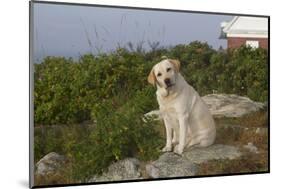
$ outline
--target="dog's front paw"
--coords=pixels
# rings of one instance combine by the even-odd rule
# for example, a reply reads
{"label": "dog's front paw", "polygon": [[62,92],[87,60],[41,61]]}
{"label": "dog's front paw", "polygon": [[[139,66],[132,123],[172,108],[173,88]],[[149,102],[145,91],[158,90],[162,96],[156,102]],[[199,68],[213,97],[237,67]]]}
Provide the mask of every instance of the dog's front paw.
{"label": "dog's front paw", "polygon": [[172,143],[172,145],[177,146],[175,145],[179,144],[178,140],[177,140],[173,138]]}
{"label": "dog's front paw", "polygon": [[165,146],[162,150],[162,152],[171,152],[172,150],[172,146]]}
{"label": "dog's front paw", "polygon": [[174,153],[181,155],[182,155],[183,151],[184,148],[182,146],[178,145],[177,144],[174,148]]}

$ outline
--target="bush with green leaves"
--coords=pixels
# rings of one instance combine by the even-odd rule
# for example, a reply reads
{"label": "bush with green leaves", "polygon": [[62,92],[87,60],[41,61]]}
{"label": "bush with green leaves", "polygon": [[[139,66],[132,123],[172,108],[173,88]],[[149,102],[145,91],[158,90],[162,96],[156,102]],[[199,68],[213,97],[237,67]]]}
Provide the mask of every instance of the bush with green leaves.
{"label": "bush with green leaves", "polygon": [[34,94],[35,100],[35,123],[42,124],[71,123],[78,123],[86,120],[90,120],[90,116],[92,108],[95,104],[105,99],[113,99],[117,96],[122,96],[122,99],[126,101],[133,96],[134,92],[147,86],[146,78],[152,66],[152,62],[145,62],[144,57],[136,53],[130,53],[122,49],[110,55],[102,55],[95,57],[91,55],[84,55],[78,62],[74,62],[70,59],[51,57],[46,58],[42,64],[35,64],[35,90]]}
{"label": "bush with green leaves", "polygon": [[160,148],[164,145],[164,141],[156,131],[155,128],[159,123],[144,117],[144,113],[150,110],[153,104],[152,99],[155,93],[148,89],[143,91],[138,91],[136,95],[119,108],[114,107],[110,101],[98,104],[93,108],[92,115],[93,119],[96,120],[96,126],[91,136],[91,140],[93,141],[95,148],[91,150],[92,152],[92,158],[93,164],[91,165],[95,171],[100,171],[114,161],[122,159],[126,157],[136,157],[142,160],[148,160],[155,159],[159,156]]}
{"label": "bush with green leaves", "polygon": [[136,157],[144,161],[156,159],[159,156],[161,147],[164,145],[164,140],[156,130],[157,127],[160,123],[144,117],[144,113],[150,110],[155,105],[154,90],[147,88],[141,91],[137,91],[134,97],[126,102],[121,107],[117,107],[112,101],[106,100],[101,103],[97,103],[92,110],[92,117],[95,121],[90,126],[80,125],[58,126],[54,126],[45,130],[41,128],[36,128],[35,139],[35,159],[38,160],[47,153],[54,151],[65,155],[71,162],[69,169],[69,177],[73,180],[81,180],[86,181],[94,175],[102,173],[113,162],[128,157]]}
{"label": "bush with green leaves", "polygon": [[222,93],[234,93],[247,96],[254,100],[261,101],[267,101],[268,91],[268,72],[267,51],[261,48],[255,49],[244,46],[235,50],[223,51],[216,51],[206,43],[201,43],[196,41],[186,45],[179,45],[166,49],[157,49],[152,52],[131,52],[125,49],[120,48],[109,54],[101,54],[96,56],[90,55],[84,55],[78,61],[57,57],[49,57],[39,64],[35,64],[35,123],[41,124],[72,123],[79,123],[85,120],[90,120],[92,108],[95,104],[105,99],[115,100],[117,104],[122,101],[115,98],[118,96],[125,101],[133,97],[136,90],[141,90],[147,86],[146,78],[150,70],[154,64],[161,60],[161,56],[165,55],[170,58],[175,58],[181,60],[181,72],[187,81],[198,91],[201,96],[216,91]]}
{"label": "bush with green leaves", "polygon": [[226,51],[215,51],[210,46],[205,43],[194,42],[187,45],[176,46],[173,51],[180,51],[180,54],[172,54],[172,57],[179,59],[182,63],[181,67],[181,71],[186,80],[198,91],[201,96],[215,92],[220,93],[231,93],[250,97],[252,100],[264,102],[268,100],[268,54],[267,50],[260,48],[254,49],[250,47],[243,46],[239,48]]}
{"label": "bush with green leaves", "polygon": [[261,48],[257,49],[252,49],[252,48],[244,46],[238,49],[237,49],[230,53],[230,58],[229,65],[227,69],[230,81],[232,80],[231,84],[232,90],[238,94],[249,96],[252,99],[259,101],[267,101],[268,93],[268,66],[267,51]]}

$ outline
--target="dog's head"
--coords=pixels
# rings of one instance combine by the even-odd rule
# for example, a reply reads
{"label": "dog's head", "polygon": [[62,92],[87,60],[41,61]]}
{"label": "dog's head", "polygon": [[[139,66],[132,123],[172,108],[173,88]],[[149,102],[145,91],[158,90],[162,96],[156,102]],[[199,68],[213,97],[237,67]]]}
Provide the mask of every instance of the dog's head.
{"label": "dog's head", "polygon": [[164,88],[168,90],[174,86],[175,86],[176,82],[177,75],[179,71],[180,67],[180,63],[178,60],[170,59],[165,59],[160,62],[153,67],[148,77],[148,82],[153,85],[157,85],[162,88]]}

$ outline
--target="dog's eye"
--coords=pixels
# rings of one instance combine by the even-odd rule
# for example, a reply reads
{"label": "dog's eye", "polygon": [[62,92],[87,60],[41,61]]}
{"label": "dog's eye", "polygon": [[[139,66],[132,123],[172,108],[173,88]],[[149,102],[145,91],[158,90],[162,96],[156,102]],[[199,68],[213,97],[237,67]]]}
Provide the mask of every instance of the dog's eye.
{"label": "dog's eye", "polygon": [[171,69],[172,68],[167,68],[167,72],[169,72]]}
{"label": "dog's eye", "polygon": [[157,77],[159,77],[163,74],[159,73],[158,72]]}

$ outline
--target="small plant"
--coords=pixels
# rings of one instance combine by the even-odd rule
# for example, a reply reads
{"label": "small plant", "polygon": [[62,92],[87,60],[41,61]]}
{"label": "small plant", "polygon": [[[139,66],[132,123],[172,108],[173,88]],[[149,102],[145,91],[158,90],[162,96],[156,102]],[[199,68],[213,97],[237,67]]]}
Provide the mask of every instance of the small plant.
{"label": "small plant", "polygon": [[95,148],[91,150],[93,152],[92,157],[94,163],[91,165],[96,172],[94,173],[99,173],[107,167],[112,161],[116,161],[128,157],[136,157],[142,160],[148,160],[155,159],[159,156],[160,152],[159,150],[164,143],[162,139],[155,129],[156,122],[149,120],[144,121],[144,113],[147,112],[147,107],[151,106],[151,98],[145,93],[141,92],[137,92],[137,94],[120,108],[116,109],[112,106],[111,102],[106,102],[99,104],[94,107],[92,115],[97,124],[94,131],[91,136],[91,139],[94,143]]}
{"label": "small plant", "polygon": [[117,109],[113,101],[105,101],[97,104],[93,107],[92,114],[93,119],[96,124],[92,132],[88,136],[87,140],[83,140],[83,142],[77,143],[73,143],[72,149],[77,149],[79,153],[72,153],[74,160],[75,178],[82,179],[88,178],[93,175],[101,173],[106,170],[110,163],[128,157],[136,157],[142,160],[147,160],[156,159],[159,155],[160,151],[158,151],[164,143],[163,139],[159,135],[154,128],[156,123],[151,120],[147,120],[144,122],[143,114],[147,111],[147,107],[151,106],[151,99],[149,90],[142,92],[137,92],[134,98]]}

